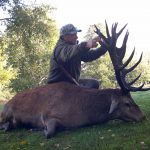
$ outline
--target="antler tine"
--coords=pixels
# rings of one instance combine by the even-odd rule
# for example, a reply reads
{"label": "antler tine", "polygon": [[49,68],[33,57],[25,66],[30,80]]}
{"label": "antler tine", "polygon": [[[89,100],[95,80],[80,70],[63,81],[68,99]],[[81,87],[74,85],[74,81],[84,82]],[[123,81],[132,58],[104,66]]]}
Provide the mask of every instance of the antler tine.
{"label": "antler tine", "polygon": [[117,33],[117,37],[119,37],[127,25],[126,23],[123,28]]}
{"label": "antler tine", "polygon": [[142,52],[141,55],[139,59],[131,68],[127,69],[125,68],[131,61],[133,57],[135,52],[135,47],[131,54],[129,58],[123,64],[123,59],[125,55],[126,51],[126,45],[128,38],[129,32],[127,31],[123,40],[123,43],[121,47],[119,48],[118,49],[116,45],[117,41],[117,40],[120,35],[123,31],[127,25],[127,23],[117,34],[116,30],[118,25],[118,23],[112,24],[111,32],[111,36],[108,27],[106,20],[105,22],[106,27],[107,39],[103,34],[103,38],[101,35],[101,33],[97,28],[97,32],[100,32],[100,37],[102,37],[105,43],[101,43],[104,44],[107,48],[112,62],[115,72],[116,78],[120,87],[121,87],[123,93],[127,93],[131,91],[135,92],[138,91],[143,91],[150,90],[150,88],[143,88],[143,87],[145,83],[138,87],[132,87],[133,84],[140,78],[141,74],[135,78],[135,79],[128,83],[127,83],[125,79],[127,74],[134,70],[138,65],[141,62],[143,54]]}
{"label": "antler tine", "polygon": [[131,54],[129,58],[127,60],[122,66],[121,69],[124,69],[131,61],[133,57],[135,52],[135,47]]}
{"label": "antler tine", "polygon": [[[131,87],[130,91],[134,92],[139,91],[145,91],[150,90],[150,88],[144,88],[142,87],[146,84],[144,82],[141,86],[137,87]],[[133,84],[140,78],[141,74],[134,79],[134,80],[127,84],[132,85]]]}
{"label": "antler tine", "polygon": [[116,30],[118,25],[118,23],[114,23],[112,26],[112,36],[115,36],[117,38]]}
{"label": "antler tine", "polygon": [[141,74],[134,79],[134,80],[129,83],[129,85],[131,85],[135,83],[141,76]]}
{"label": "antler tine", "polygon": [[[126,93],[130,91],[136,92],[135,91],[149,90],[149,88],[143,88],[144,84],[144,82],[141,86],[137,87],[131,87],[131,85],[137,81],[140,77],[141,76],[139,76],[132,81],[133,82],[127,83],[125,79],[127,73],[128,73],[135,69],[141,61],[142,59],[142,53],[139,60],[130,68],[129,69],[125,69],[125,67],[129,64],[133,57],[135,52],[135,47],[134,49],[127,61],[126,61],[123,65],[122,60],[124,57],[126,50],[126,45],[129,33],[127,31],[121,48],[119,49],[116,46],[117,39],[119,36],[123,31],[127,25],[127,23],[118,33],[116,37],[116,29],[118,24],[117,23],[114,25],[112,25],[112,37],[111,37],[113,42],[115,42],[110,46],[112,46],[110,50],[109,51],[110,56],[115,70],[116,76],[118,83],[125,94]],[[116,50],[120,50],[121,51],[121,55],[118,51],[114,51]],[[118,53],[120,54],[119,57],[117,53]],[[112,50],[113,52],[110,51]]]}
{"label": "antler tine", "polygon": [[141,61],[142,60],[143,52],[142,52],[140,57],[138,61],[130,68],[125,70],[126,74],[134,70],[138,65]]}
{"label": "antler tine", "polygon": [[[150,90],[150,88],[141,88],[141,89],[137,91],[146,91]],[[136,91],[135,90],[135,92],[136,92]]]}
{"label": "antler tine", "polygon": [[95,25],[94,26],[96,30],[97,31],[93,31],[98,34],[98,36],[104,40],[105,41],[107,41],[107,39],[102,33],[100,30],[101,29],[97,29],[99,28]]}
{"label": "antler tine", "polygon": [[[132,82],[127,83],[125,77],[126,79],[126,75],[135,69],[141,61],[142,59],[143,53],[141,53],[141,55],[139,59],[131,68],[127,69],[126,68],[131,61],[133,57],[135,52],[135,47],[133,50],[129,58],[123,63],[123,59],[125,55],[126,51],[126,46],[129,34],[129,32],[127,31],[124,37],[122,45],[120,48],[117,48],[116,44],[117,42],[118,37],[119,37],[127,25],[127,24],[123,26],[123,27],[118,33],[116,32],[118,24],[119,23],[112,24],[111,32],[111,36],[108,27],[106,20],[105,22],[106,28],[107,38],[104,36],[103,38],[100,33],[100,35],[106,43],[101,43],[104,44],[107,48],[112,62],[115,72],[116,78],[120,87],[121,87],[123,93],[127,93],[131,91],[135,92],[138,91],[145,91],[150,90],[150,88],[144,88],[142,87],[146,84],[144,83],[138,87],[132,87],[133,84],[140,78],[141,74],[131,81]],[[98,29],[96,30],[99,32],[100,32]]]}
{"label": "antler tine", "polygon": [[113,25],[112,23],[111,34],[113,38],[112,39],[112,44],[116,45],[117,40],[117,36],[116,32],[117,24],[115,22]]}
{"label": "antler tine", "polygon": [[[144,82],[141,86],[137,87],[131,87],[132,83],[133,84],[140,78],[141,74],[134,79],[134,80],[129,83],[126,83],[126,84],[128,87],[128,91],[136,92],[137,91],[145,91],[150,90],[150,88],[143,88],[145,84]],[[141,53],[141,55],[139,59],[134,66],[133,66],[129,69],[125,69],[124,72],[124,76],[128,73],[135,69],[139,63],[140,63],[142,59],[143,53]]]}
{"label": "antler tine", "polygon": [[[144,88],[142,87],[146,84],[144,82],[141,86],[137,87],[130,87],[130,91],[136,92],[137,91],[145,91],[150,90],[150,88]],[[130,72],[135,69],[137,65],[141,62],[143,54],[142,52],[141,55],[139,59],[136,64],[129,69],[127,69],[126,72],[125,70],[126,74]],[[127,84],[132,85],[134,83],[140,78],[141,74],[139,76],[134,79],[134,80]]]}
{"label": "antler tine", "polygon": [[108,26],[106,20],[105,21],[106,29],[107,37],[110,38],[110,36]]}
{"label": "antler tine", "polygon": [[143,88],[145,84],[144,82],[141,86],[137,87],[131,87],[130,91],[134,92],[141,91],[146,91],[150,90],[150,88]]}
{"label": "antler tine", "polygon": [[130,91],[134,92],[139,91],[141,91],[143,87],[145,84],[144,82],[141,86],[137,87],[130,87],[129,90]]}
{"label": "antler tine", "polygon": [[121,62],[124,57],[126,52],[126,44],[128,39],[129,33],[128,31],[127,31],[124,38],[123,43],[121,47],[122,48],[119,48],[120,51],[120,55],[119,58]]}

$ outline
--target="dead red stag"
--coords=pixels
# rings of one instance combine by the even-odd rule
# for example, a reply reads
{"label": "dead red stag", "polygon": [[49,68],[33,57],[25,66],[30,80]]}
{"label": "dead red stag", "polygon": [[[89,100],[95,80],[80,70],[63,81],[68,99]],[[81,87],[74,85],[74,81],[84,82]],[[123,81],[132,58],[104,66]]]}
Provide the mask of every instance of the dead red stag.
{"label": "dead red stag", "polygon": [[98,28],[96,28],[99,36],[103,38],[104,42],[103,44],[107,47],[113,64],[117,80],[121,88],[122,89],[87,89],[70,83],[64,82],[56,83],[43,86],[32,89],[19,93],[15,96],[7,103],[5,105],[0,117],[0,128],[7,131],[14,128],[21,127],[26,127],[42,129],[46,137],[49,138],[53,136],[59,128],[67,129],[96,124],[101,123],[114,119],[120,119],[126,121],[139,121],[144,120],[145,116],[142,112],[137,104],[135,103],[130,94],[130,91],[137,91],[150,90],[150,88],[142,89],[143,85],[139,87],[132,87],[131,85],[140,78],[138,77],[130,83],[126,83],[125,78],[126,74],[130,72],[140,63],[141,59],[132,67],[129,69],[125,69],[125,68],[131,60],[133,56],[134,51],[127,61],[123,65],[122,60],[124,57],[126,48],[126,44],[128,36],[128,31],[126,34],[121,48],[116,48],[116,43],[119,36],[125,27],[121,29],[117,34],[116,32],[117,24],[113,25],[111,31],[111,36],[108,30],[107,24],[106,23],[107,38],[102,34]]}

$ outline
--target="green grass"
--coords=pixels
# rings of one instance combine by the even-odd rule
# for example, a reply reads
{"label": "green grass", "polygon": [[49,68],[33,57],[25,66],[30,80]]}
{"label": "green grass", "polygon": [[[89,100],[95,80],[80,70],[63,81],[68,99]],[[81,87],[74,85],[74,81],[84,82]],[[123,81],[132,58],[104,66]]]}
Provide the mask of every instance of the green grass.
{"label": "green grass", "polygon": [[[112,121],[105,124],[97,125],[89,127],[77,129],[70,131],[66,131],[58,133],[55,137],[47,140],[41,131],[35,132],[36,131],[30,132],[24,129],[20,129],[5,133],[5,132],[0,130],[0,150],[141,150],[145,149],[150,150],[150,91],[146,91],[148,92],[144,92],[132,93],[132,94],[136,102],[141,108],[146,115],[147,116],[147,120],[143,122],[139,123],[125,123],[121,121]],[[0,109],[2,109],[2,106],[0,106]]]}
{"label": "green grass", "polygon": [[0,110],[2,110],[3,106],[4,105],[0,105]]}

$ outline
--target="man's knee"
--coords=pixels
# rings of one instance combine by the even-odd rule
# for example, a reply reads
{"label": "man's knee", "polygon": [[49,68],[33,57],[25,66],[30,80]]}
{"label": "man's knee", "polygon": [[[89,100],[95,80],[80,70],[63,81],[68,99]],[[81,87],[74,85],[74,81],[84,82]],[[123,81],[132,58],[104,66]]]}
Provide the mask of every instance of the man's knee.
{"label": "man's knee", "polygon": [[80,85],[87,88],[93,88],[98,89],[99,87],[99,82],[95,79],[80,79],[79,82]]}
{"label": "man's knee", "polygon": [[99,82],[97,80],[93,80],[92,83],[91,83],[93,88],[98,89],[99,89]]}

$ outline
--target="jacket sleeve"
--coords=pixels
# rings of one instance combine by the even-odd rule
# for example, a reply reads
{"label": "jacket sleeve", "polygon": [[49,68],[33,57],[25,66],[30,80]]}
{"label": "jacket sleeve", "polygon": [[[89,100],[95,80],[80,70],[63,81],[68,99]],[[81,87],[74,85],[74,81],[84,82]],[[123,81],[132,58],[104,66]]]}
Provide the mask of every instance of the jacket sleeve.
{"label": "jacket sleeve", "polygon": [[107,51],[108,50],[102,47],[96,49],[94,49],[96,50],[92,49],[88,51],[83,55],[82,56],[81,60],[85,62],[89,62],[97,59],[101,56],[105,54]]}
{"label": "jacket sleeve", "polygon": [[75,58],[76,57],[80,57],[89,51],[89,48],[86,47],[86,42],[82,42],[82,43],[75,45],[71,45],[67,44],[66,46],[60,47],[59,48],[60,53],[58,54],[58,58],[63,62],[68,62],[70,60]]}

